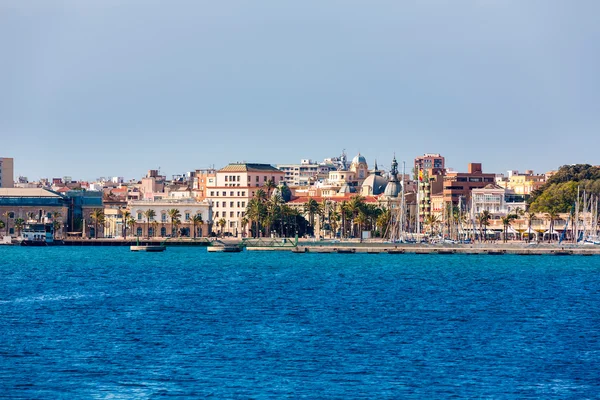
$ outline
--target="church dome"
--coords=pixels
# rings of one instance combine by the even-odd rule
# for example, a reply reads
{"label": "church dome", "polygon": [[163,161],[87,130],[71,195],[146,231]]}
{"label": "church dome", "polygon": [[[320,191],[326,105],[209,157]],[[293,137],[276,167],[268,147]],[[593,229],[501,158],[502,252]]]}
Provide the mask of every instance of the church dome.
{"label": "church dome", "polygon": [[376,174],[371,174],[362,182],[362,188],[369,187],[369,195],[378,195],[384,193],[385,189],[388,182],[386,178],[380,175]]}
{"label": "church dome", "polygon": [[362,163],[367,164],[366,158],[359,153],[355,156],[352,161],[353,164],[358,164]]}
{"label": "church dome", "polygon": [[347,184],[343,184],[339,191],[340,194],[354,193],[356,192],[355,188],[350,186]]}
{"label": "church dome", "polygon": [[389,197],[398,197],[398,196],[401,191],[401,187],[399,182],[397,181],[391,181],[389,182],[388,182],[384,192],[384,196]]}

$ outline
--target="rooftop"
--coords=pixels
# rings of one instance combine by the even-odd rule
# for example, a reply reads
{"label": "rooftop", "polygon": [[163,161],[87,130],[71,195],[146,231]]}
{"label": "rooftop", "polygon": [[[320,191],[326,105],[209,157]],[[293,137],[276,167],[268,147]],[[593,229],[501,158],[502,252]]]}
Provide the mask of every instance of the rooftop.
{"label": "rooftop", "polygon": [[280,173],[283,172],[269,164],[249,163],[231,163],[218,171],[219,172],[278,172]]}
{"label": "rooftop", "polygon": [[41,197],[62,198],[63,196],[56,192],[43,188],[0,188],[0,197]]}

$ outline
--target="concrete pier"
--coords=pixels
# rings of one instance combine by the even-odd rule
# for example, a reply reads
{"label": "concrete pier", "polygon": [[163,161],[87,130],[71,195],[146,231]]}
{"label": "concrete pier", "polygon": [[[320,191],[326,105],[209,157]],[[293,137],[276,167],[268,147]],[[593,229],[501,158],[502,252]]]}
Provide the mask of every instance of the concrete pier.
{"label": "concrete pier", "polygon": [[521,255],[525,256],[542,255],[560,256],[577,255],[589,256],[594,255],[600,255],[600,246],[581,246],[537,245],[487,244],[465,245],[449,245],[445,246],[435,245],[398,245],[366,243],[337,243],[333,245],[316,245],[308,244],[295,247],[279,248],[246,247],[248,251],[290,251],[301,254],[311,253],[324,254],[332,253],[339,254],[420,254],[425,255],[429,254],[444,255],[462,254],[475,255],[492,255],[496,256],[509,255]]}

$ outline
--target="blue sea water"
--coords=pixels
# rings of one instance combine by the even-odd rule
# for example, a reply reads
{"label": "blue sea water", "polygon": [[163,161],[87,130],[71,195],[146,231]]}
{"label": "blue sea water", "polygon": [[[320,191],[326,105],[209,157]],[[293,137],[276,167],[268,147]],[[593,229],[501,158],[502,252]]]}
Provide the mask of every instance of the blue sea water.
{"label": "blue sea water", "polygon": [[132,253],[126,248],[36,248],[0,247],[0,398],[148,398],[173,396],[198,398],[600,398],[600,257],[429,255],[306,254],[251,252],[235,254],[208,254],[204,248],[169,248],[163,253]]}

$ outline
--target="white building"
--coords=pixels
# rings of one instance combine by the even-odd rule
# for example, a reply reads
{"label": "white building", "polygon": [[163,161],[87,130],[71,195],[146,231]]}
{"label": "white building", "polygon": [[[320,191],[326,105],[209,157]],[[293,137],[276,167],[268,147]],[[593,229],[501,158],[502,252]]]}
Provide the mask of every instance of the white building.
{"label": "white building", "polygon": [[299,187],[311,186],[317,180],[327,177],[330,171],[335,170],[333,165],[324,163],[318,164],[319,163],[314,163],[309,159],[302,159],[300,164],[279,164],[275,167],[285,173],[284,177],[284,181],[288,186]]}
{"label": "white building", "polygon": [[[128,209],[130,210],[132,218],[136,221],[133,232],[129,234],[142,236],[157,237],[171,237],[175,236],[194,237],[192,218],[196,215],[200,215],[204,224],[196,227],[196,237],[203,236],[208,236],[211,224],[213,219],[211,202],[207,201],[198,202],[192,199],[171,199],[141,200],[135,200],[128,202]],[[170,209],[177,209],[181,215],[180,220],[180,225],[173,231],[172,221],[169,215]],[[150,209],[154,210],[155,216],[149,220],[145,214]]]}

